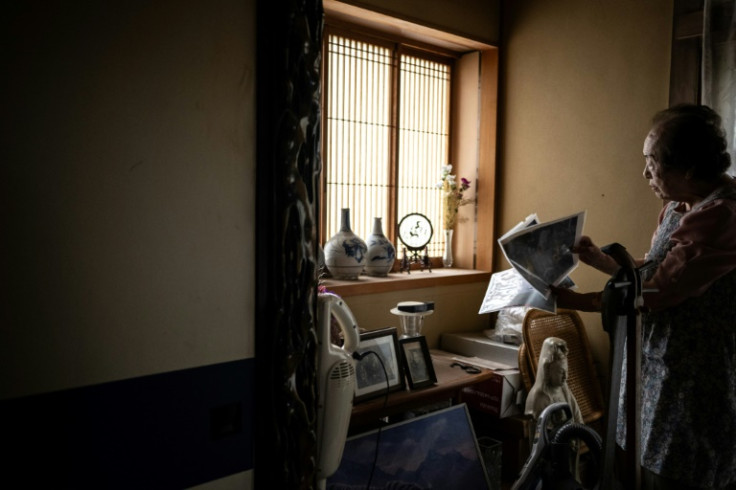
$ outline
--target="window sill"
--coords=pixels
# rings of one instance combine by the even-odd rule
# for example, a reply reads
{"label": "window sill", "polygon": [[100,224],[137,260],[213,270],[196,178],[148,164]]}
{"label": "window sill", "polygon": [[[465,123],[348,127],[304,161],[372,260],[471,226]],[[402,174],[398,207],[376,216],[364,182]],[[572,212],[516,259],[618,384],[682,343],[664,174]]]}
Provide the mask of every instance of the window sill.
{"label": "window sill", "polygon": [[328,290],[342,297],[356,296],[430,287],[472,283],[477,282],[488,282],[492,273],[484,271],[450,268],[438,268],[431,271],[413,271],[409,274],[405,273],[389,273],[387,277],[376,277],[361,275],[358,280],[349,281],[345,280],[327,279],[321,282]]}

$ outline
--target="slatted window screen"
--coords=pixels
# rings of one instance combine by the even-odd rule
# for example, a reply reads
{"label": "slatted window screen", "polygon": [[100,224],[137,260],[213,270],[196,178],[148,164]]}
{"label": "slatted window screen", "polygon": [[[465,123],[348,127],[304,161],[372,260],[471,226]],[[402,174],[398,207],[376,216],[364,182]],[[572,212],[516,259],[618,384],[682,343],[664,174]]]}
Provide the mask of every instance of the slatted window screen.
{"label": "slatted window screen", "polygon": [[442,230],[442,211],[441,194],[436,185],[440,179],[442,166],[448,164],[449,120],[449,66],[411,56],[401,55],[399,131],[398,186],[398,219],[412,212],[419,212],[428,217],[434,228],[434,233],[429,246],[429,256],[438,256],[442,254],[444,240]]}
{"label": "slatted window screen", "polygon": [[374,217],[382,217],[384,232],[401,251],[401,244],[395,234],[396,223],[405,215],[414,212],[425,214],[433,224],[435,231],[429,250],[430,256],[441,256],[443,238],[441,231],[441,195],[436,186],[441,173],[441,167],[447,163],[449,132],[450,65],[413,55],[400,54],[398,45],[387,46],[333,34],[327,37],[325,97],[326,123],[324,127],[322,243],[339,231],[341,208],[350,208],[352,230],[364,239],[371,235]]}

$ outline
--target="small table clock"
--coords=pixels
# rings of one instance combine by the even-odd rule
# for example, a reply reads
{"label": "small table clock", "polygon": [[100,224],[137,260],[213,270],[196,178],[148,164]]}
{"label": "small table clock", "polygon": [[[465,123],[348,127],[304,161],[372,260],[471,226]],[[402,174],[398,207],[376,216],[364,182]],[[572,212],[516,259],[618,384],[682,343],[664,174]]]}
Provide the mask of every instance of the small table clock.
{"label": "small table clock", "polygon": [[[404,244],[404,256],[401,262],[400,270],[410,272],[410,267],[411,263],[420,263],[422,271],[426,267],[431,273],[431,266],[428,255],[427,246],[431,239],[433,234],[433,228],[429,219],[421,213],[410,213],[402,218],[398,226],[398,233],[400,241]],[[419,251],[424,250],[424,257],[419,257]],[[407,248],[411,253],[411,259],[407,255]]]}

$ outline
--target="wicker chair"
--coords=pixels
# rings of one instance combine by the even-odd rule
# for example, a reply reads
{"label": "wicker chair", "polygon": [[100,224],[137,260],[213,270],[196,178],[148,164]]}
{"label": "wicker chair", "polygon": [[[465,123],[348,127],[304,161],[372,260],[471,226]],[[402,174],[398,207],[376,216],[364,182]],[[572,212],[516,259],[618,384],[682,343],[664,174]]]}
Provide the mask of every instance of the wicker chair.
{"label": "wicker chair", "polygon": [[561,309],[555,314],[535,309],[531,309],[526,315],[523,322],[522,331],[524,342],[519,351],[519,367],[527,392],[532,388],[535,377],[539,358],[544,340],[549,337],[556,337],[566,341],[568,348],[568,377],[567,382],[580,408],[585,424],[590,426],[601,434],[605,411],[602,391],[593,361],[590,346],[583,322],[576,311]]}
{"label": "wicker chair", "polygon": [[534,383],[534,371],[530,363],[529,357],[526,346],[523,342],[519,347],[518,354],[518,364],[520,373],[525,389],[526,393],[529,393]]}

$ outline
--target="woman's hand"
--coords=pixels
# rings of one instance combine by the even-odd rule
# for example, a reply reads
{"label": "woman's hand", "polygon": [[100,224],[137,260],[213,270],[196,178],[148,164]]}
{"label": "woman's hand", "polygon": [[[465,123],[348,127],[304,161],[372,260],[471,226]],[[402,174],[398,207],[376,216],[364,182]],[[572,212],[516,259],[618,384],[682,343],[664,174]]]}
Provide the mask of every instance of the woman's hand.
{"label": "woman's hand", "polygon": [[600,271],[610,275],[617,271],[620,267],[612,257],[602,252],[600,248],[594,244],[590,237],[586,236],[581,236],[580,240],[571,248],[572,252],[578,254],[581,261],[586,264]]}
{"label": "woman's hand", "polygon": [[549,286],[556,299],[556,304],[558,308],[562,308],[588,312],[594,312],[601,311],[602,292],[586,293],[577,293],[566,288],[562,288],[554,286]]}

